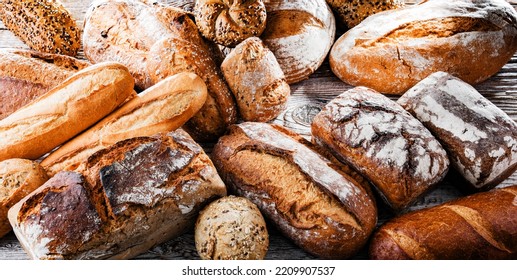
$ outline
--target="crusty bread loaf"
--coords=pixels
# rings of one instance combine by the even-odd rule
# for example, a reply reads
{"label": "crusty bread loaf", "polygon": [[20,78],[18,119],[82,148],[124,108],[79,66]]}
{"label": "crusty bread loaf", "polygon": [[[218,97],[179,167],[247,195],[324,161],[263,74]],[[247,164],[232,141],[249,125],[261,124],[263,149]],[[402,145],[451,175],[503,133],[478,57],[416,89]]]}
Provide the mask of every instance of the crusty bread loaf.
{"label": "crusty bread loaf", "polygon": [[199,210],[211,200],[226,195],[226,190],[212,163],[201,147],[184,131],[180,130],[166,134],[160,134],[153,137],[142,137],[125,140],[96,153],[89,158],[83,174],[72,172],[59,172],[45,184],[9,210],[9,220],[19,241],[32,259],[121,259],[132,258],[158,244],[175,237],[192,228]]}
{"label": "crusty bread loaf", "polygon": [[495,187],[501,182],[513,174],[517,169],[517,124],[504,112],[484,97],[472,86],[444,72],[437,72],[424,79],[399,98],[398,103],[417,118],[432,132],[445,148],[455,169],[467,182],[463,184],[470,191],[485,191]]}
{"label": "crusty bread loaf", "polygon": [[265,221],[257,206],[247,199],[243,197],[228,196],[219,199],[213,202],[202,210],[196,222],[195,229],[195,243],[197,251],[201,258],[207,260],[260,260],[265,258],[269,245],[269,238]]}
{"label": "crusty bread loaf", "polygon": [[267,13],[267,21],[266,28],[261,36],[262,39],[266,45],[275,55],[284,73],[289,84],[295,83],[306,79],[320,67],[334,42],[335,32],[335,19],[330,9],[324,0],[271,0],[265,2]]}
{"label": "crusty bread loaf", "polygon": [[266,25],[266,9],[263,0],[236,0],[232,1],[220,0],[195,0],[194,13],[197,25],[202,35],[206,38],[221,45],[229,47],[233,47],[249,37],[253,37],[260,36],[264,30]]}
{"label": "crusty bread loaf", "polygon": [[75,74],[47,93],[0,121],[0,160],[15,158],[37,159],[81,132],[101,119],[117,108],[133,91],[134,81],[126,67],[117,63],[102,63],[97,65],[90,66]]}
{"label": "crusty bread loaf", "polygon": [[84,51],[89,60],[93,62],[112,60],[120,62],[127,66],[135,78],[137,87],[142,90],[151,86],[171,75],[183,72],[194,72],[203,79],[208,88],[208,95],[206,103],[197,115],[184,128],[198,141],[212,141],[225,132],[228,125],[237,121],[237,114],[234,100],[215,61],[212,52],[216,49],[210,47],[199,33],[196,25],[187,13],[179,9],[158,4],[154,5],[147,5],[149,1],[131,0],[118,0],[114,1],[98,0],[93,3],[86,14],[83,37]]}
{"label": "crusty bread loaf", "polygon": [[0,0],[0,18],[6,27],[16,35],[26,44],[32,49],[37,51],[75,56],[81,46],[80,37],[80,31],[75,21],[67,10],[63,6],[60,1],[50,0],[24,0],[22,1]]}
{"label": "crusty bread loaf", "polygon": [[445,151],[433,135],[415,118],[407,112],[399,105],[385,96],[365,87],[358,87],[343,93],[329,103],[314,119],[312,125],[312,133],[314,142],[335,155],[338,159],[354,168],[372,183],[389,206],[397,211],[404,209],[442,180],[448,171],[449,161]]}
{"label": "crusty bread loaf", "polygon": [[370,258],[375,259],[480,259],[517,259],[517,186],[512,186],[483,193],[479,193],[430,208],[409,213],[391,220],[381,226],[372,239],[370,247]]}
{"label": "crusty bread loaf", "polygon": [[365,245],[370,234],[374,229],[377,218],[376,205],[362,186],[313,149],[311,144],[302,137],[279,126],[262,123],[242,123],[231,127],[228,135],[221,137],[212,154],[213,161],[227,187],[234,193],[247,198],[257,205],[264,215],[278,227],[281,232],[305,250],[321,258],[347,258],[352,256]]}
{"label": "crusty bread loaf", "polygon": [[15,204],[45,183],[49,179],[44,169],[36,162],[24,159],[9,159],[0,162],[0,238],[7,234],[12,229],[7,217],[8,210]]}
{"label": "crusty bread loaf", "polygon": [[284,74],[273,53],[264,45],[260,39],[256,37],[252,37],[247,39],[240,44],[226,57],[221,66],[222,71],[231,90],[235,97],[239,112],[243,120],[248,121],[266,122],[275,118],[285,109],[290,93],[290,88],[285,79]]}
{"label": "crusty bread loaf", "polygon": [[78,71],[90,65],[87,61],[79,60],[69,56],[45,53],[35,51],[16,49],[0,49],[0,89],[0,120],[9,115],[38,97],[44,94]]}
{"label": "crusty bread loaf", "polygon": [[471,84],[482,82],[499,71],[510,59],[517,50],[517,12],[506,0],[454,0],[429,0],[406,8],[383,12],[370,17],[338,39],[334,45],[330,54],[330,65],[333,72],[343,81],[354,86],[367,86],[380,92],[400,95],[424,78],[437,71],[445,71]]}
{"label": "crusty bread loaf", "polygon": [[326,1],[335,13],[336,17],[336,22],[344,28],[346,29],[353,28],[369,16],[384,11],[404,7],[404,0],[382,0],[374,1],[352,0],[326,0]]}
{"label": "crusty bread loaf", "polygon": [[205,102],[207,95],[207,90],[203,80],[193,73],[181,73],[169,77],[143,92],[78,136],[74,138],[46,157],[41,164],[52,175],[64,170],[72,170],[84,168],[83,164],[88,157],[97,151],[122,140],[142,136],[151,136],[157,133],[171,131],[180,127],[199,111]]}

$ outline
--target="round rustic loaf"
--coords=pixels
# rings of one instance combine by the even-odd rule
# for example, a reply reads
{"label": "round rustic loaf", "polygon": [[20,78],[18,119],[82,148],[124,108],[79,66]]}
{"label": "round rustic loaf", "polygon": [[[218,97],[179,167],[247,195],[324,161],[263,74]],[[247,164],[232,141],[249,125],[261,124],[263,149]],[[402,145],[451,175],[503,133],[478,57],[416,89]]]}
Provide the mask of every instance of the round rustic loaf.
{"label": "round rustic loaf", "polygon": [[320,67],[328,53],[334,41],[335,33],[335,19],[332,12],[324,0],[272,0],[265,3],[267,12],[267,25],[261,37],[265,44],[275,55],[286,77],[287,82],[290,84],[306,79]]}
{"label": "round rustic loaf", "polygon": [[341,24],[346,28],[351,28],[357,25],[369,16],[382,11],[399,8],[404,6],[404,0],[381,0],[375,1],[353,0],[326,0],[329,5],[335,13],[337,17],[337,21]]}
{"label": "round rustic loaf", "polygon": [[246,121],[253,121],[266,122],[275,118],[285,109],[290,93],[290,88],[285,79],[284,74],[273,53],[266,47],[258,37],[253,37],[247,39],[240,44],[226,57],[221,66],[222,71],[230,88],[235,96],[240,115]]}
{"label": "round rustic loaf", "polygon": [[255,260],[264,259],[268,249],[269,243],[269,238],[264,219],[257,206],[247,199],[242,197],[228,196],[220,199],[207,206],[200,214],[196,223],[195,230],[195,238],[196,248],[199,254],[202,259],[235,260]]}
{"label": "round rustic loaf", "polygon": [[206,38],[224,46],[233,47],[249,37],[256,36],[260,36],[264,30],[266,25],[266,9],[262,0],[234,0],[230,1],[226,0],[197,0],[194,7],[194,13],[197,25],[202,35]]}

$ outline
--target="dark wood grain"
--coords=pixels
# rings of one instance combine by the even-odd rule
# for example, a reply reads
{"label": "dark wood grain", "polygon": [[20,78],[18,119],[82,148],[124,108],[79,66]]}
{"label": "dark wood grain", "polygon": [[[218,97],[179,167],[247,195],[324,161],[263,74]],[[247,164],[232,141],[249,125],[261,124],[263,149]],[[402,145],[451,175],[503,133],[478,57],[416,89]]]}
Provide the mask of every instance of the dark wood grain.
{"label": "dark wood grain", "polygon": [[[273,122],[285,126],[309,138],[310,134],[310,124],[312,119],[326,103],[341,93],[352,87],[340,81],[331,71],[327,61],[309,79],[291,86],[292,95],[289,101],[287,110]],[[517,54],[502,68],[499,73],[485,82],[474,87],[500,108],[517,121]],[[195,247],[192,229],[180,237],[160,245],[139,256],[137,259],[199,259]],[[303,251],[290,241],[279,234],[272,226],[267,226],[270,233],[270,248],[265,259],[314,259],[314,257]],[[448,182],[444,181],[435,189],[423,197],[409,209],[409,211],[437,205],[463,195],[459,190]],[[28,258],[12,233],[0,240],[0,259],[24,259]],[[84,14],[91,1],[73,0],[61,0],[66,8],[70,10],[80,27],[82,25]],[[28,48],[2,25],[0,21],[0,47]],[[379,225],[392,217],[390,212],[380,204],[379,213]],[[501,184],[500,187],[517,185],[517,172]],[[368,254],[364,250],[354,258],[358,259],[366,259]],[[517,0],[510,0],[511,4],[517,7]],[[211,145],[206,145],[205,149],[210,153]],[[165,2],[181,2],[181,0],[170,0]],[[417,1],[405,1],[409,3],[419,2]],[[78,56],[84,58],[81,51]],[[394,100],[399,97],[389,96]]]}

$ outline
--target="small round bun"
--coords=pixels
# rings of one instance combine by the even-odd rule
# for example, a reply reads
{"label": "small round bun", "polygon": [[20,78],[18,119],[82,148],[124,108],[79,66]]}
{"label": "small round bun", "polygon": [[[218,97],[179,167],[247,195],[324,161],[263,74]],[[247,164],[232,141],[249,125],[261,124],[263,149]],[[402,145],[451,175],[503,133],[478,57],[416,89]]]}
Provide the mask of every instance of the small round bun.
{"label": "small round bun", "polygon": [[326,0],[329,5],[336,14],[337,22],[342,25],[346,28],[352,28],[357,25],[369,16],[386,10],[389,10],[404,7],[404,0],[384,0],[374,1],[352,0]]}
{"label": "small round bun", "polygon": [[269,239],[264,219],[256,205],[245,198],[232,196],[228,196],[215,201],[206,207],[200,214],[196,223],[195,230],[195,241],[197,251],[201,258],[207,260],[257,260],[264,259],[268,249],[269,243]]}
{"label": "small round bun", "polygon": [[199,0],[195,2],[194,11],[197,26],[204,37],[212,41],[227,47],[233,47],[249,37],[260,36],[266,27],[266,19],[267,15],[265,6],[262,0]]}

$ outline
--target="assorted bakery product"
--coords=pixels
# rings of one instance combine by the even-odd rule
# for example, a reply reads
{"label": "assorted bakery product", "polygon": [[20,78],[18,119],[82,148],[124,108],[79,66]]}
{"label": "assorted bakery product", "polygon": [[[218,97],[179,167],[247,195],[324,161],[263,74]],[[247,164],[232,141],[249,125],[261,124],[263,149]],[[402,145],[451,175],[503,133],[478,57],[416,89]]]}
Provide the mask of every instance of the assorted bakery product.
{"label": "assorted bakery product", "polygon": [[134,81],[126,67],[117,63],[107,62],[90,66],[78,72],[59,85],[29,104],[23,107],[0,121],[0,160],[15,158],[37,159],[73,137],[100,120],[114,110],[131,95],[133,91]]}
{"label": "assorted bakery product", "polygon": [[422,122],[437,138],[442,144],[446,150],[456,171],[465,178],[470,190],[485,191],[495,187],[517,170],[517,124],[504,112],[479,93],[475,88],[461,80],[445,72],[437,72],[424,79],[399,98],[398,103]]}
{"label": "assorted bakery product", "polygon": [[196,0],[193,12],[195,16],[196,24],[199,30],[204,37],[218,44],[229,47],[233,47],[249,37],[253,37],[260,36],[264,30],[266,25],[266,9],[263,0]]}
{"label": "assorted bakery product", "polygon": [[197,251],[201,258],[207,260],[259,260],[264,259],[268,250],[269,242],[269,238],[265,221],[257,206],[247,199],[243,197],[228,196],[219,199],[213,202],[201,211],[195,226],[195,242]]}
{"label": "assorted bakery product", "polygon": [[215,61],[212,53],[215,49],[205,42],[198,30],[196,25],[185,11],[156,3],[151,5],[150,1],[128,0],[119,0],[113,1],[101,0],[93,2],[86,14],[83,35],[84,53],[88,59],[94,63],[105,61],[117,61],[126,65],[135,78],[137,87],[142,90],[151,86],[171,75],[183,72],[193,72],[202,78],[208,88],[208,96],[205,104],[198,114],[186,124],[185,129],[197,140],[202,142],[215,140],[218,136],[224,133],[228,125],[236,122],[237,114],[235,102],[227,85]]}
{"label": "assorted bakery product", "polygon": [[227,55],[221,66],[222,71],[236,100],[240,115],[244,121],[251,121],[266,122],[274,119],[285,109],[290,93],[290,88],[286,81],[284,74],[274,55],[263,43],[258,37],[252,37],[247,39],[241,43]]}
{"label": "assorted bakery product", "polygon": [[202,149],[188,134],[181,130],[160,134],[151,137],[138,137],[119,142],[92,155],[87,161],[87,167],[82,173],[72,172],[59,172],[41,187],[9,210],[9,220],[18,239],[31,258],[36,259],[124,259],[134,257],[156,245],[179,235],[193,227],[198,213],[205,204],[226,194],[226,189],[209,158]]}
{"label": "assorted bakery product", "polygon": [[0,19],[6,27],[32,49],[37,51],[75,56],[81,46],[80,35],[80,31],[75,20],[67,10],[63,6],[60,1],[48,0],[25,0],[21,1],[13,0],[0,0]]}
{"label": "assorted bakery product", "polygon": [[286,77],[287,83],[292,84],[306,79],[320,67],[327,55],[334,41],[336,28],[334,15],[324,0],[271,0],[265,2],[267,13],[267,25],[261,37],[265,44],[275,55]]}
{"label": "assorted bakery product", "polygon": [[4,118],[48,91],[59,84],[72,75],[90,65],[89,63],[69,56],[39,52],[30,50],[10,49],[0,49],[0,89],[0,120]]}
{"label": "assorted bakery product", "polygon": [[383,225],[373,236],[370,247],[370,258],[375,259],[418,259],[422,260],[439,259],[459,260],[474,259],[517,259],[517,185],[465,197],[434,207],[413,212],[394,218]]}
{"label": "assorted bakery product", "polygon": [[328,150],[344,163],[349,165],[359,172],[373,184],[387,204],[396,211],[402,210],[408,206],[442,180],[448,171],[449,161],[445,151],[433,135],[415,118],[394,101],[385,96],[365,87],[356,87],[340,95],[326,105],[314,118],[311,129],[314,143]]}
{"label": "assorted bakery product", "polygon": [[371,16],[339,38],[333,46],[329,56],[331,69],[341,80],[354,86],[365,86],[384,93],[401,95],[418,82],[436,71],[445,71],[471,84],[482,82],[499,71],[507,63],[517,50],[517,12],[506,0],[482,0],[478,1],[464,0],[429,0],[405,8],[388,11]]}
{"label": "assorted bakery product", "polygon": [[383,11],[400,8],[404,7],[404,0],[383,0],[375,1],[353,0],[326,0],[326,1],[336,15],[336,21],[346,29],[353,28],[369,16]]}
{"label": "assorted bakery product", "polygon": [[45,183],[49,179],[45,171],[37,162],[29,160],[13,158],[6,160],[0,162],[0,238],[4,236],[11,231],[11,226],[7,218],[8,210],[15,204]]}
{"label": "assorted bakery product", "polygon": [[310,143],[300,136],[282,127],[265,123],[247,122],[231,126],[227,135],[220,138],[212,153],[212,160],[228,189],[234,194],[245,197],[257,205],[265,217],[269,219],[281,232],[304,250],[321,258],[350,258],[364,246],[377,221],[377,213],[375,203],[362,186],[314,149]]}

